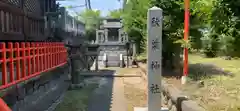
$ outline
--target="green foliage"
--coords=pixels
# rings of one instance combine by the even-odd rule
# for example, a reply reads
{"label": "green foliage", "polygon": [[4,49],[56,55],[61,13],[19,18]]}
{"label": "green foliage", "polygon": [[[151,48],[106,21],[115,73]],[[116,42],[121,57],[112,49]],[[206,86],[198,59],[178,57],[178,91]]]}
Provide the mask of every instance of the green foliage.
{"label": "green foliage", "polygon": [[98,10],[91,10],[87,9],[85,10],[79,14],[80,18],[81,18],[83,19],[85,24],[86,24],[86,29],[89,30],[94,30],[99,27],[101,18],[101,12]]}
{"label": "green foliage", "polygon": [[[240,48],[238,48],[240,41],[240,31],[238,30],[240,27],[240,14],[239,10],[240,4],[240,0],[190,0],[190,13],[191,11],[190,20],[190,32],[189,41],[184,41],[183,38],[184,11],[184,0],[128,0],[128,4],[125,0],[122,15],[124,23],[124,28],[128,33],[132,39],[136,41],[139,46],[140,52],[146,52],[146,33],[147,10],[153,6],[157,6],[163,9],[164,20],[163,27],[163,51],[166,51],[168,53],[173,52],[181,44],[182,47],[185,47],[198,50],[203,50],[206,56],[210,57],[214,57],[219,55],[236,56],[240,56]],[[111,13],[117,13],[116,11]]]}
{"label": "green foliage", "polygon": [[147,17],[147,11],[150,6],[150,0],[131,0],[126,4],[124,5],[123,9],[123,13],[122,15],[124,28],[126,32],[128,32],[130,39],[135,40],[139,50],[137,51],[142,52],[144,52],[146,44],[146,33],[147,23],[146,25]]}
{"label": "green foliage", "polygon": [[98,10],[91,10],[87,9],[85,10],[79,14],[78,13],[78,17],[82,19],[84,21],[86,30],[86,35],[89,40],[94,40],[96,35],[96,29],[98,29],[100,25],[101,17],[101,12]]}
{"label": "green foliage", "polygon": [[[132,39],[137,41],[140,46],[139,48],[143,50],[139,52],[144,52],[146,44],[146,40],[147,16],[147,11],[150,7],[155,6],[157,6],[163,9],[164,18],[163,35],[163,39],[164,43],[169,43],[164,46],[168,46],[166,50],[171,50],[175,49],[177,45],[173,45],[176,43],[183,43],[181,42],[175,42],[181,40],[183,37],[183,30],[184,16],[184,12],[183,1],[181,0],[167,0],[169,1],[161,0],[132,0],[125,4],[123,10],[124,29],[125,27],[125,29],[129,34]],[[204,26],[197,24],[201,22],[199,22],[200,15],[196,10],[191,16],[191,26],[190,30],[195,33],[190,33],[191,37],[191,41],[196,41],[192,43],[194,47],[199,48],[201,47],[201,42],[198,41],[200,41],[201,33],[198,29]],[[195,4],[195,8],[196,7],[202,6],[199,4]],[[208,16],[206,13],[204,16]],[[201,10],[207,10],[205,9],[201,8],[203,9]]]}
{"label": "green foliage", "polygon": [[121,9],[118,9],[110,11],[108,17],[115,18],[121,18],[122,16],[122,10]]}
{"label": "green foliage", "polygon": [[[209,32],[211,33],[209,38],[215,42],[212,42],[212,46],[215,46],[215,51],[216,49],[218,53],[222,55],[235,56],[240,56],[240,51],[238,47],[238,44],[240,44],[240,38],[239,40],[240,35],[240,31],[236,30],[240,28],[240,24],[239,19],[240,14],[238,10],[239,10],[239,0],[217,0],[213,2],[213,7],[211,11],[210,23],[210,27],[213,29]],[[214,45],[217,44],[219,45]]]}

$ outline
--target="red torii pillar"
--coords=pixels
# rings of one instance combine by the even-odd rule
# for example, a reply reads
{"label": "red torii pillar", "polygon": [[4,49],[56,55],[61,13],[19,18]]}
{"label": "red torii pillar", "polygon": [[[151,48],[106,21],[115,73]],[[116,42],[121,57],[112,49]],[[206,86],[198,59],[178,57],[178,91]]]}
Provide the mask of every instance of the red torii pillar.
{"label": "red torii pillar", "polygon": [[0,111],[12,111],[2,99],[0,97]]}
{"label": "red torii pillar", "polygon": [[[190,14],[189,8],[190,6],[190,0],[184,0],[185,8],[184,24],[184,40],[187,41],[188,41],[189,33],[189,20],[190,16],[189,18]],[[182,79],[181,81],[183,85],[184,83],[185,85],[186,81],[188,74],[188,48],[186,47],[185,46],[184,51],[183,64],[184,62],[183,67],[183,74]]]}

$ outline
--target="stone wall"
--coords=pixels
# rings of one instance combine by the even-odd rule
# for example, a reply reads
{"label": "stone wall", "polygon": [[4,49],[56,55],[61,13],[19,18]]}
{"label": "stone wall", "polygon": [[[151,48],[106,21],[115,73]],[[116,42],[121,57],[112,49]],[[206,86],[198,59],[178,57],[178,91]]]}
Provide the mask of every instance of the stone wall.
{"label": "stone wall", "polygon": [[[206,111],[205,109],[199,106],[196,102],[189,99],[188,100],[188,96],[183,94],[184,93],[172,85],[168,84],[163,80],[162,81],[162,96],[163,100],[162,101],[164,105],[168,107],[170,111]],[[141,72],[140,72],[144,80],[147,80],[147,73],[146,66],[140,63],[139,67],[140,65]]]}
{"label": "stone wall", "polygon": [[17,87],[12,87],[4,94],[3,98],[4,100],[12,110],[13,111],[42,111],[46,110],[66,91],[69,85],[69,83],[65,81],[69,79],[67,77],[68,73],[68,69],[66,65],[61,67],[60,67],[48,72],[43,73],[39,76],[23,82],[17,85]]}

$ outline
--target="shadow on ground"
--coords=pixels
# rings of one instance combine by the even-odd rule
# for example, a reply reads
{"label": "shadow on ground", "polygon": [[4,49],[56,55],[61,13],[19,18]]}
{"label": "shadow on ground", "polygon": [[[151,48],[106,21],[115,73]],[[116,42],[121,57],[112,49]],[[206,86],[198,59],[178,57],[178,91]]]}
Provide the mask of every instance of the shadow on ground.
{"label": "shadow on ground", "polygon": [[[109,77],[107,78],[100,77],[100,79],[98,83],[98,86],[93,92],[90,96],[87,111],[111,111],[111,106],[113,95],[114,80],[113,76],[115,72],[116,74],[115,70],[102,70],[98,72],[95,72],[100,75],[109,75]],[[94,77],[96,77],[95,75]],[[89,76],[88,77],[89,79]]]}
{"label": "shadow on ground", "polygon": [[196,81],[199,80],[206,78],[212,78],[214,76],[218,76],[220,75],[233,77],[234,76],[230,71],[226,70],[223,69],[216,66],[212,64],[204,64],[199,63],[195,64],[190,64],[189,67],[189,76],[191,79]]}
{"label": "shadow on ground", "polygon": [[[212,64],[204,64],[199,63],[195,64],[189,64],[188,72],[189,70],[189,75],[188,77],[193,80],[196,81],[206,78],[213,78],[211,77],[216,76],[220,75],[233,77],[235,75],[230,72],[231,71],[225,70],[216,66]],[[172,70],[164,68],[163,71],[163,75],[161,76],[168,78],[170,78],[174,77],[178,79],[180,79],[182,75],[181,71],[182,72],[183,72],[182,70],[177,73]]]}
{"label": "shadow on ground", "polygon": [[113,87],[114,80],[113,76],[106,77],[98,76],[95,75],[114,75],[115,71],[113,70],[99,70],[98,72],[92,71],[91,72],[89,71],[82,72],[81,75],[84,73],[85,74],[89,73],[88,76],[80,76],[84,82],[85,86],[79,89],[69,90],[68,90],[65,95],[63,100],[57,107],[55,111],[111,111],[111,106],[113,95]]}

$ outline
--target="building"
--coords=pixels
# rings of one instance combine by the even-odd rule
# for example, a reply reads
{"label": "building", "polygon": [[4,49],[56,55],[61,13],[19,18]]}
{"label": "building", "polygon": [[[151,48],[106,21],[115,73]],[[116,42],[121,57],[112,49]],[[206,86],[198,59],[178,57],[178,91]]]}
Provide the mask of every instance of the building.
{"label": "building", "polygon": [[58,34],[60,35],[57,35],[65,40],[63,41],[67,43],[68,44],[72,44],[72,45],[76,44],[74,45],[80,44],[86,39],[85,36],[85,24],[76,18],[77,17],[70,16],[64,7],[60,7],[60,12],[59,21],[58,21],[59,23],[57,29],[58,27]]}
{"label": "building", "polygon": [[120,19],[106,18],[104,18],[100,27],[96,32],[96,39],[95,43],[99,44],[100,48],[99,46],[100,51],[99,58],[100,61],[106,61],[108,62],[104,64],[107,66],[120,66],[120,60],[121,60],[127,57],[127,49],[126,45],[128,42],[128,37],[127,33],[123,31],[122,22],[122,20]]}

